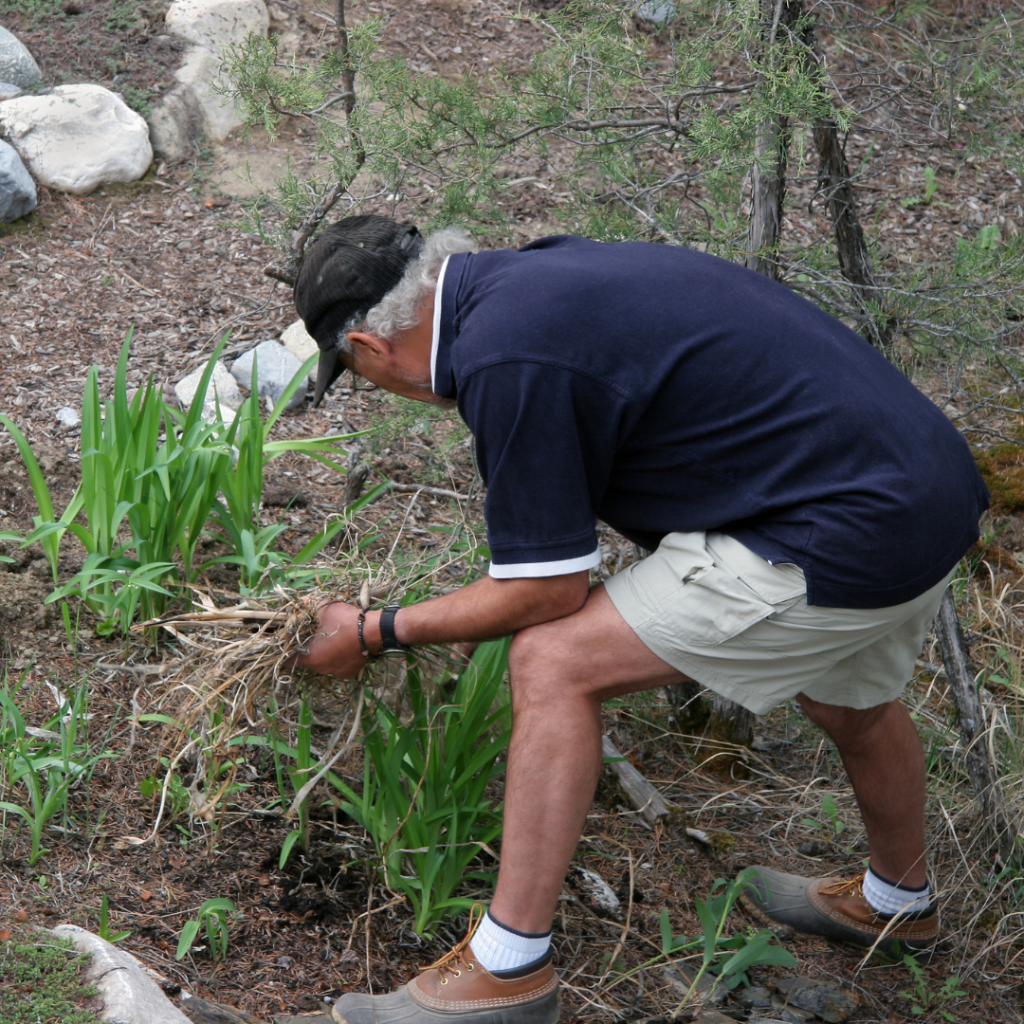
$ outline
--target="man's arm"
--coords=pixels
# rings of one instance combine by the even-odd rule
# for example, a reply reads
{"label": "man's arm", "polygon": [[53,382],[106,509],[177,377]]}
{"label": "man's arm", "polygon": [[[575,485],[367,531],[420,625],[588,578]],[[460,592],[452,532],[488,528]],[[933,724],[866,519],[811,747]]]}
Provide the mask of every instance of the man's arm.
{"label": "man's arm", "polygon": [[[412,646],[482,640],[515,632],[528,626],[560,618],[578,611],[584,604],[588,591],[588,571],[564,575],[534,578],[496,579],[489,576],[450,594],[402,608],[395,621],[396,636],[400,642]],[[319,609],[320,630],[297,664],[320,673],[345,677],[354,676],[366,663],[359,645],[357,629],[359,609],[345,603],[332,603]],[[371,653],[380,652],[380,611],[367,612],[363,636]]]}

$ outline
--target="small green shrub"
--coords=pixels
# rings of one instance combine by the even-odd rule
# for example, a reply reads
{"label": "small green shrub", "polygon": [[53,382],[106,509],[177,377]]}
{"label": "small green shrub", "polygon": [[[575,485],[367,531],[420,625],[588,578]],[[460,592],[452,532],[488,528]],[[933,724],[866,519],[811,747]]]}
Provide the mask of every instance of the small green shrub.
{"label": "small green shrub", "polygon": [[226,955],[229,943],[228,913],[235,913],[235,907],[232,901],[226,898],[213,898],[205,901],[200,907],[196,918],[186,922],[181,933],[175,956],[180,961],[190,950],[201,928],[205,928],[209,951],[212,959],[217,960],[223,959]]}
{"label": "small green shrub", "polygon": [[10,688],[5,678],[0,694],[0,796],[0,813],[20,818],[27,824],[32,839],[28,865],[33,866],[48,852],[42,845],[44,829],[55,817],[62,816],[66,828],[70,822],[67,807],[71,787],[88,781],[96,764],[103,758],[113,756],[108,752],[93,753],[89,749],[87,734],[87,702],[88,684],[83,682],[70,699],[65,698],[54,715],[40,728],[29,727],[15,698],[18,691]]}
{"label": "small green shrub", "polygon": [[16,928],[0,945],[0,1024],[23,1024],[54,1021],[63,1024],[99,1024],[99,1018],[81,1005],[97,995],[96,989],[82,982],[82,973],[89,960],[88,954],[78,954],[70,941],[45,932],[28,933]]}

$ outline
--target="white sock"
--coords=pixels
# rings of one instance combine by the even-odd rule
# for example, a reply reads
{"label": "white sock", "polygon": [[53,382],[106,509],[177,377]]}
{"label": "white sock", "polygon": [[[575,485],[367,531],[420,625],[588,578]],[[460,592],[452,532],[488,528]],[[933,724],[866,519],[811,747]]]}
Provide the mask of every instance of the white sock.
{"label": "white sock", "polygon": [[518,932],[504,926],[494,919],[488,910],[474,934],[470,945],[476,960],[488,971],[505,971],[520,968],[543,956],[549,949],[551,942],[551,932],[539,935]]}
{"label": "white sock", "polygon": [[866,900],[875,912],[881,914],[900,914],[927,911],[932,904],[930,886],[926,881],[924,886],[918,889],[899,886],[877,875],[869,866],[863,879],[863,893]]}

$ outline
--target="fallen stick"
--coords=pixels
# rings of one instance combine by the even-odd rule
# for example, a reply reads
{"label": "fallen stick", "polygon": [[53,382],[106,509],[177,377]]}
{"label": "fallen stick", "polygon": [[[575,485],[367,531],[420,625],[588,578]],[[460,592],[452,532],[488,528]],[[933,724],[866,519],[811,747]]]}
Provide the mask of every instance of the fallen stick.
{"label": "fallen stick", "polygon": [[982,820],[990,829],[996,841],[999,859],[1005,864],[1011,858],[1017,834],[1017,827],[1009,814],[998,780],[998,773],[990,759],[985,741],[986,720],[977,689],[974,669],[953,600],[951,588],[947,588],[934,623],[956,713],[956,722],[963,746],[965,767],[980,804]]}
{"label": "fallen stick", "polygon": [[615,759],[609,765],[615,773],[622,791],[641,815],[652,824],[667,820],[671,814],[671,808],[653,785],[631,764],[626,760],[622,760],[623,756],[617,749],[606,734],[602,739],[602,751],[604,759]]}

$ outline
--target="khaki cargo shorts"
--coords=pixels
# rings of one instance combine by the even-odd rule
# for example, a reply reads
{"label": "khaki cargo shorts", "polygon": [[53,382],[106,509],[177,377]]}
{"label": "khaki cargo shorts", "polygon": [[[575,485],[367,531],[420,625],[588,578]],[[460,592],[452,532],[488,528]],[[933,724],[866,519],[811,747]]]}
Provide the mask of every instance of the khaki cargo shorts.
{"label": "khaki cargo shorts", "polygon": [[880,609],[849,609],[808,606],[803,570],[792,564],[768,562],[731,537],[718,533],[676,533],[666,536],[657,551],[612,577],[604,585],[615,607],[645,645],[661,659],[703,685],[759,714],[802,693],[819,702],[862,709],[898,699],[913,674],[914,665],[951,576],[910,602]]}

